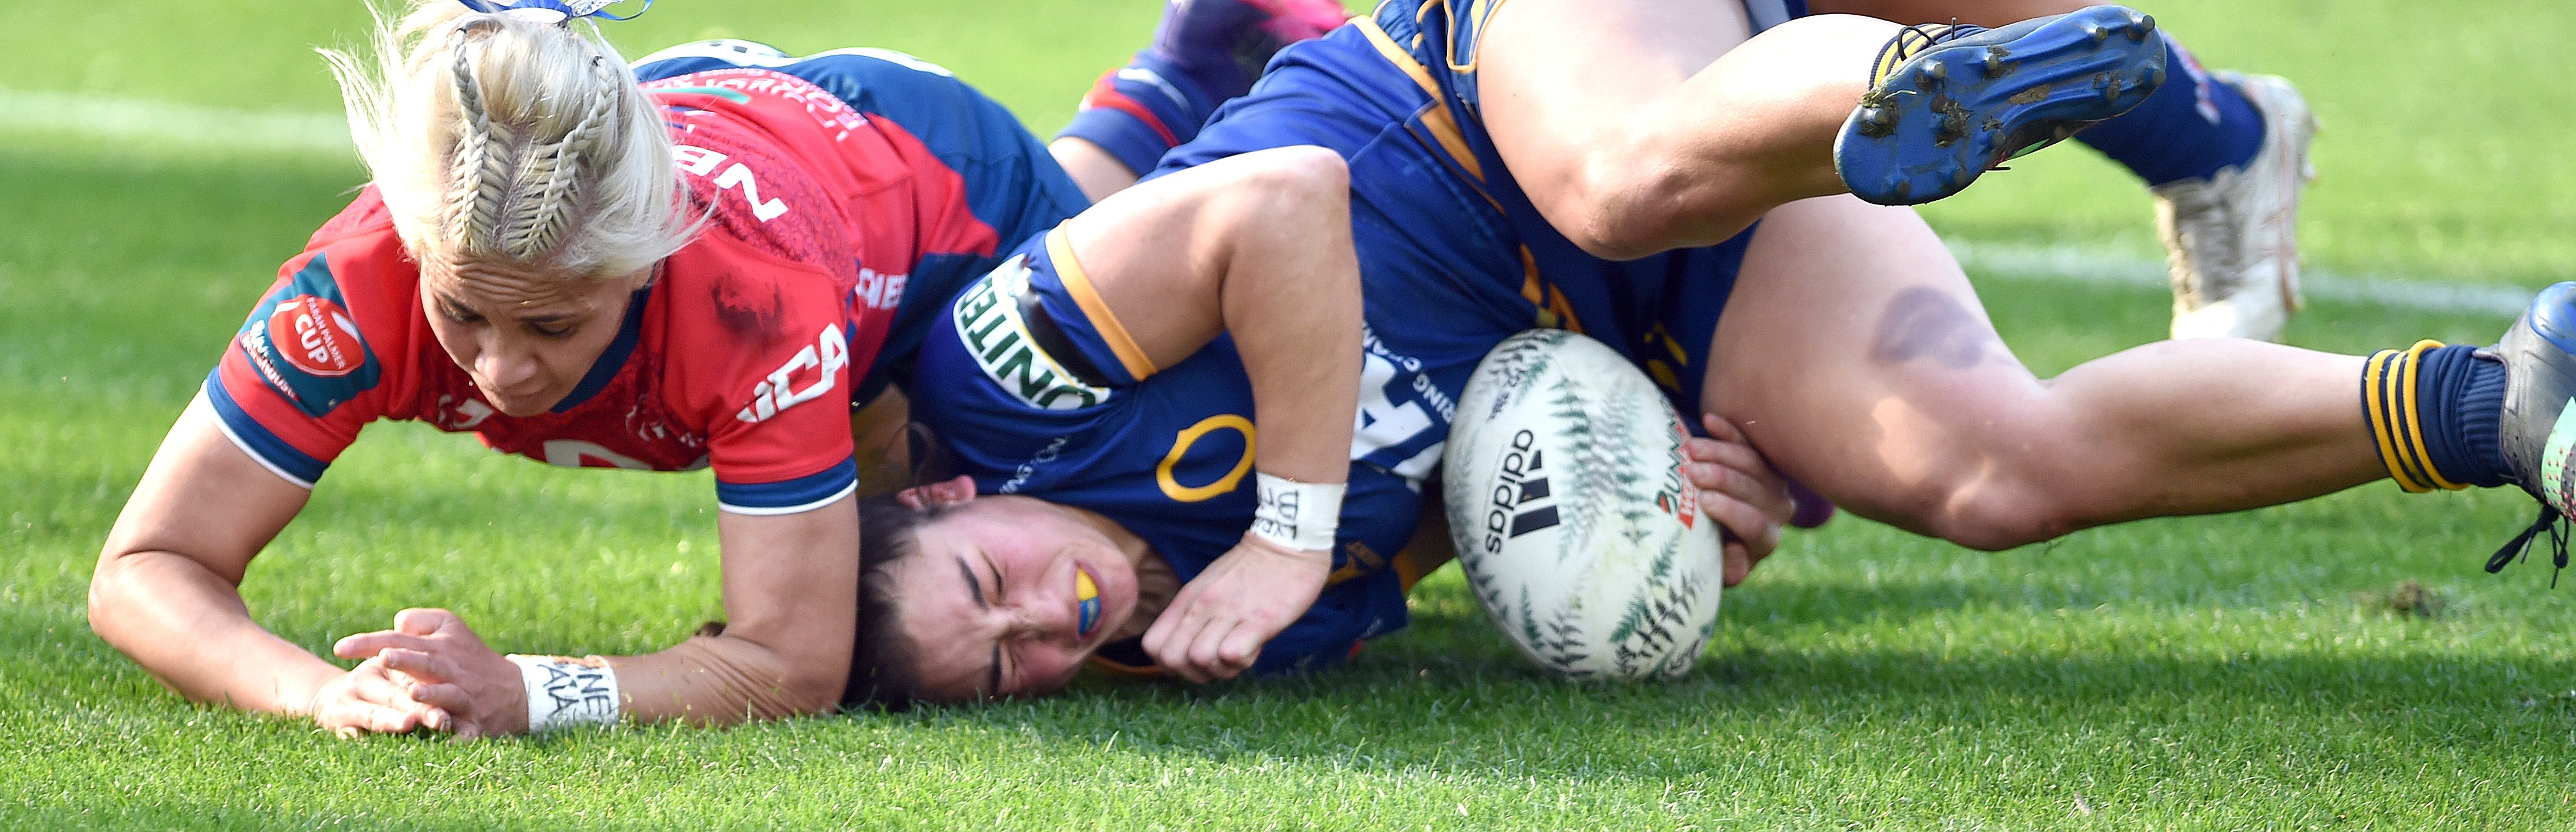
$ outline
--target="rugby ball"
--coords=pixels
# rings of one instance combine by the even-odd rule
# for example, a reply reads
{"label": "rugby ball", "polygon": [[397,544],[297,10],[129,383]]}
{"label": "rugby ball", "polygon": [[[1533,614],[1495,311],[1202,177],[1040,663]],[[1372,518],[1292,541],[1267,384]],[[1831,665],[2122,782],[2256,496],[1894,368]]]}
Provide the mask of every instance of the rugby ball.
{"label": "rugby ball", "polygon": [[1482,607],[1520,652],[1551,674],[1574,679],[1662,680],[1688,673],[1716,625],[1723,575],[1721,543],[1715,522],[1703,516],[1682,474],[1685,423],[1654,384],[1616,351],[1586,336],[1562,330],[1533,330],[1513,336],[1485,356],[1465,388],[1444,454],[1444,503],[1458,559]]}

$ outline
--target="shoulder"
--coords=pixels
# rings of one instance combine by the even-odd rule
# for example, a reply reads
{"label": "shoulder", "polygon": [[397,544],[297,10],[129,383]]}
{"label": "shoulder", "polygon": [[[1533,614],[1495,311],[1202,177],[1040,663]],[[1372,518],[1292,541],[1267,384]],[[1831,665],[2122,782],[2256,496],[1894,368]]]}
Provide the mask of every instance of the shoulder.
{"label": "shoulder", "polygon": [[315,235],[312,245],[281,268],[279,276],[248,315],[236,341],[244,357],[264,380],[312,416],[321,417],[379,384],[388,366],[408,366],[381,354],[386,347],[404,348],[409,344],[412,319],[417,317],[418,274],[387,219],[355,214],[362,206],[355,205]]}
{"label": "shoulder", "polygon": [[[748,247],[703,237],[668,261],[662,280],[667,312],[659,316],[673,369],[700,407],[718,407],[709,425],[730,417],[744,423],[765,422],[787,409],[820,399],[843,383],[851,358],[848,293],[833,282]],[[846,406],[834,418],[846,419]]]}
{"label": "shoulder", "polygon": [[828,165],[818,164],[813,152],[793,139],[760,129],[734,115],[711,109],[674,108],[671,133],[676,167],[693,204],[706,213],[703,234],[719,235],[743,242],[770,255],[830,270],[852,261],[844,202],[832,192]]}

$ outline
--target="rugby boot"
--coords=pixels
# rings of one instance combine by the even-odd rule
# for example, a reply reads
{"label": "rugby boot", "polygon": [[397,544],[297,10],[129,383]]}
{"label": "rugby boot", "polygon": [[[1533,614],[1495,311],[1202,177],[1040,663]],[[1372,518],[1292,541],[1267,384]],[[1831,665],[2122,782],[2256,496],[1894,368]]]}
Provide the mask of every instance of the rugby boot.
{"label": "rugby boot", "polygon": [[1871,87],[1848,118],[1834,144],[1835,168],[1852,193],[1867,201],[1884,205],[1922,204],[1956,194],[1996,165],[2066,138],[2085,127],[2133,109],[2166,79],[2167,48],[2149,15],[2122,6],[2097,6],[2062,15],[2038,18],[1995,29],[1961,25],[1922,25],[1901,30],[1881,51],[1872,68]]}
{"label": "rugby boot", "polygon": [[1316,38],[1345,23],[1350,16],[1336,0],[1169,0],[1148,51],[1174,63],[1202,87],[1201,91],[1217,103],[1245,93],[1275,53],[1291,43]]}
{"label": "rugby boot", "polygon": [[2538,519],[2488,561],[2488,572],[2500,571],[2545,531],[2553,538],[2555,564],[2563,570],[2569,560],[2562,521],[2576,495],[2576,414],[2576,382],[2576,282],[2561,282],[2543,290],[2497,345],[2488,349],[2504,363],[2507,376],[2497,439],[2513,480],[2542,503]]}
{"label": "rugby boot", "polygon": [[2285,78],[2216,71],[2214,80],[2236,87],[2262,115],[2266,134],[2255,156],[2243,164],[2221,169],[2207,179],[2187,179],[2153,187],[2159,234],[2166,247],[2175,303],[2172,338],[2240,337],[2277,342],[2290,316],[2302,306],[2298,280],[2302,262],[2296,245],[2296,212],[2304,185],[2315,176],[2308,147],[2318,126],[2304,100]]}

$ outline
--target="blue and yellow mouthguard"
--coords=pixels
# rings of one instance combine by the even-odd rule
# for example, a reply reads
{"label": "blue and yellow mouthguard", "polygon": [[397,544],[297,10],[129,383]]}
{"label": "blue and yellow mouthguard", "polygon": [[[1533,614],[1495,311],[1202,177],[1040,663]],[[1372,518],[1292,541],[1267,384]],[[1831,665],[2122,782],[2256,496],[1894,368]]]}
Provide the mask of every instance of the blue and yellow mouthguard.
{"label": "blue and yellow mouthguard", "polygon": [[1099,590],[1090,575],[1085,571],[1077,569],[1076,576],[1076,591],[1079,612],[1078,629],[1078,636],[1087,638],[1092,634],[1099,622],[1102,607]]}

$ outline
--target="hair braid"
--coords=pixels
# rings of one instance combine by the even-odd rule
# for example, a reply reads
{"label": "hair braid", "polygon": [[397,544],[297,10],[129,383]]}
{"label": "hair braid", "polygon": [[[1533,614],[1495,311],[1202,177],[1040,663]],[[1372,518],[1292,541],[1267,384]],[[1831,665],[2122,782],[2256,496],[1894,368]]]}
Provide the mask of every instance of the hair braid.
{"label": "hair braid", "polygon": [[452,0],[409,0],[410,12],[398,23],[379,16],[372,57],[323,49],[343,92],[356,145],[410,255],[425,264],[494,259],[558,279],[614,278],[637,274],[686,245],[700,226],[684,197],[658,107],[642,90],[615,51],[590,31],[502,14],[475,12]]}
{"label": "hair braid", "polygon": [[[583,205],[582,176],[602,137],[613,131],[621,104],[616,88],[603,83],[607,94],[591,96],[592,104],[558,140],[530,148],[529,158],[522,164],[512,188],[513,204],[499,235],[502,251],[520,260],[535,260],[549,254],[569,229]],[[588,74],[603,81],[617,80],[600,71],[605,59],[593,58]]]}
{"label": "hair braid", "polygon": [[471,22],[457,28],[453,71],[463,126],[457,141],[449,188],[447,230],[456,236],[460,253],[486,256],[496,249],[502,206],[511,197],[510,155],[512,140],[508,126],[495,123],[486,111],[467,40],[477,27]]}

